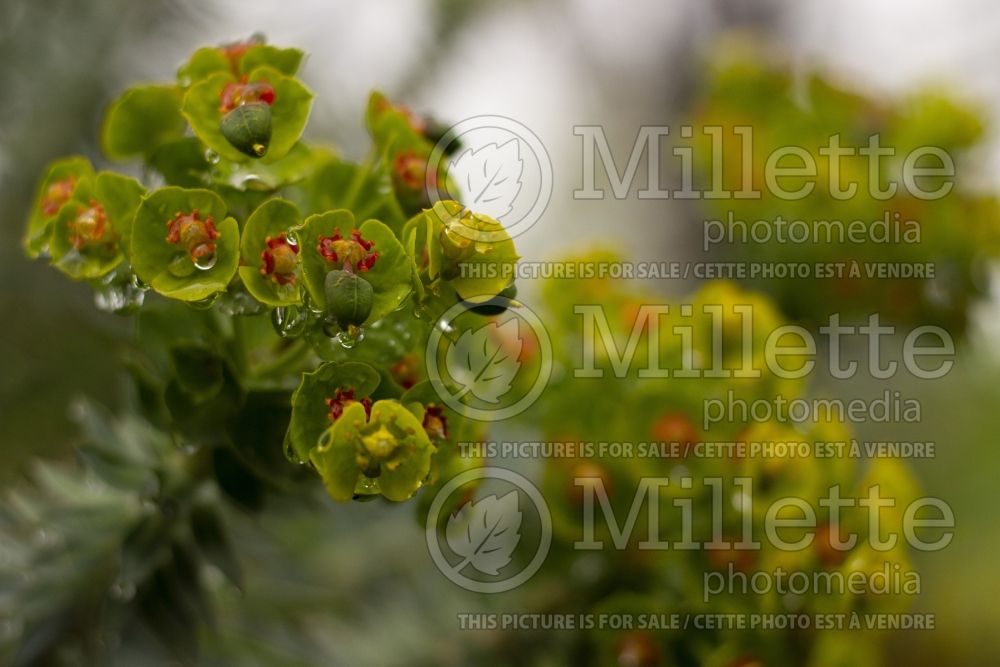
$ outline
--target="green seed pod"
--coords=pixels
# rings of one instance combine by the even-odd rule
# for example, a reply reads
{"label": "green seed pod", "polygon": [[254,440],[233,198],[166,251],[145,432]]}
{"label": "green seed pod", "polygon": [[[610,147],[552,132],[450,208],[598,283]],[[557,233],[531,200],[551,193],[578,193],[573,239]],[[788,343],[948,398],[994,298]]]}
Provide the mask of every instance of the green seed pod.
{"label": "green seed pod", "polygon": [[477,314],[485,316],[494,316],[499,315],[506,311],[513,300],[515,300],[517,295],[517,289],[515,284],[511,283],[506,287],[496,296],[482,303],[474,304],[468,301],[461,301],[467,306],[469,310]]}
{"label": "green seed pod", "polygon": [[243,153],[251,157],[258,158],[265,156],[271,138],[272,130],[270,105],[260,102],[242,104],[228,112],[222,119],[220,123],[220,130],[230,144]]}
{"label": "green seed pod", "polygon": [[373,289],[370,283],[352,272],[336,270],[328,273],[325,280],[325,292],[327,313],[343,328],[350,326],[359,326],[364,323],[372,311],[373,299]]}

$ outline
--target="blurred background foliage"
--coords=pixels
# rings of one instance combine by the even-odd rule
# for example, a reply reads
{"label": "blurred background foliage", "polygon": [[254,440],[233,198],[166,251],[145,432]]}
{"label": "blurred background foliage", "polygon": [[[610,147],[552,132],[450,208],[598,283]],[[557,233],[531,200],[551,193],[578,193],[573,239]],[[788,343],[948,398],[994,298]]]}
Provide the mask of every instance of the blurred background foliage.
{"label": "blurred background foliage", "polygon": [[[0,341],[7,352],[0,380],[0,479],[6,485],[25,478],[37,456],[68,461],[80,435],[66,408],[81,394],[116,411],[126,403],[118,354],[130,332],[129,321],[94,310],[90,290],[23,258],[18,241],[34,184],[43,166],[57,156],[81,152],[103,165],[96,144],[103,106],[132,81],[169,78],[186,53],[203,44],[223,42],[264,29],[273,42],[299,45],[312,55],[303,77],[319,94],[309,132],[357,155],[364,140],[359,119],[368,88],[380,87],[441,118],[455,119],[478,113],[503,113],[520,119],[543,136],[556,168],[556,194],[546,218],[518,243],[527,260],[565,255],[568,234],[579,244],[606,243],[637,259],[680,259],[695,255],[703,210],[689,202],[573,202],[580,152],[573,124],[603,122],[612,146],[630,146],[639,124],[681,124],[705,92],[706,63],[719,48],[720,35],[734,29],[787,50],[793,81],[817,69],[837,71],[853,88],[897,104],[922,76],[948,82],[983,101],[984,138],[967,163],[979,189],[992,194],[1000,187],[995,123],[1000,107],[1000,85],[993,64],[1000,12],[986,0],[964,0],[947,9],[930,2],[848,2],[837,4],[772,0],[618,4],[588,0],[521,0],[501,6],[477,0],[405,0],[392,8],[301,0],[282,3],[98,0],[92,2],[5,0],[0,9],[0,236],[0,311],[5,316]],[[486,600],[462,593],[434,572],[424,551],[411,548],[423,539],[411,506],[391,507],[376,503],[333,508],[318,498],[313,510],[278,499],[259,518],[228,510],[224,520],[233,528],[246,584],[238,593],[213,569],[205,583],[212,596],[216,631],[203,638],[203,665],[478,664],[474,655],[506,656],[515,663],[519,648],[488,632],[457,635],[455,614],[487,609],[511,612],[502,599]],[[1000,543],[990,491],[1000,455],[992,440],[1000,427],[996,375],[997,308],[989,301],[973,305],[957,368],[945,380],[927,384],[898,379],[900,387],[924,400],[924,423],[908,427],[873,425],[860,429],[859,436],[938,441],[938,458],[913,464],[926,493],[947,499],[960,519],[956,540],[947,550],[915,559],[926,585],[915,610],[937,613],[938,631],[890,637],[890,665],[982,665],[1000,660],[995,628],[1000,619],[1000,581],[993,562]],[[119,649],[122,664],[171,664],[153,639],[136,630]],[[862,380],[821,383],[815,391],[844,396],[864,395],[885,386]],[[540,650],[537,664],[558,664],[559,646]],[[690,285],[664,285],[663,292],[688,293]],[[2,544],[5,564],[17,561]],[[4,625],[0,639],[19,629]],[[43,484],[40,494],[58,495]]]}

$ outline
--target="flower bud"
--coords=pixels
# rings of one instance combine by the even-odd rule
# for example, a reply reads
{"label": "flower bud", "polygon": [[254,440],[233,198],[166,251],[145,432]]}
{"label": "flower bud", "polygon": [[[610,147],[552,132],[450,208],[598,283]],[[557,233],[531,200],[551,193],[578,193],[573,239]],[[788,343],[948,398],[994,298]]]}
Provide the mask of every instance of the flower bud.
{"label": "flower bud", "polygon": [[326,306],[328,315],[336,320],[340,327],[359,326],[364,323],[372,311],[373,299],[373,288],[369,282],[352,272],[336,270],[328,273],[325,280],[325,286]]}
{"label": "flower bud", "polygon": [[251,157],[259,158],[265,155],[272,134],[271,113],[269,105],[263,102],[253,102],[240,105],[225,114],[220,123],[220,130],[231,145],[241,152]]}

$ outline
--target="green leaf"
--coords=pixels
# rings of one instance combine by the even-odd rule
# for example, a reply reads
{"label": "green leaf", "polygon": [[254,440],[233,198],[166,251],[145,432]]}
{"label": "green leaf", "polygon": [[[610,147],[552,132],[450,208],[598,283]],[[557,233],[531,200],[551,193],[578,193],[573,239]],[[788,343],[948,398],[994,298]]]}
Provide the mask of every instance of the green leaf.
{"label": "green leaf", "polygon": [[296,75],[304,56],[304,52],[295,48],[283,48],[262,44],[248,48],[240,63],[240,71],[244,74],[250,73],[261,67],[269,67],[289,77]]}
{"label": "green leaf", "polygon": [[412,291],[411,277],[416,268],[391,230],[384,224],[376,220],[368,220],[360,226],[362,238],[375,242],[374,249],[380,254],[372,268],[361,274],[372,286],[374,291],[373,308],[366,322],[378,321],[399,307]]}
{"label": "green leaf", "polygon": [[348,406],[338,420],[326,430],[318,440],[321,444],[312,450],[309,457],[323,481],[326,489],[332,499],[343,502],[352,499],[361,472],[356,461],[356,451],[351,437],[367,424],[367,417],[364,406],[358,402]]}
{"label": "green leaf", "polygon": [[135,214],[143,197],[147,194],[146,190],[136,179],[112,172],[103,171],[98,173],[95,183],[96,200],[103,205],[113,229],[120,237],[123,250],[129,250],[132,230]]}
{"label": "green leaf", "polygon": [[263,303],[277,307],[297,304],[301,302],[301,272],[297,271],[296,282],[281,286],[273,277],[262,275],[262,254],[267,248],[267,238],[278,238],[281,233],[288,234],[302,222],[297,206],[285,199],[270,199],[254,211],[245,224],[241,239],[241,249],[242,265],[239,269],[240,278],[252,296]]}
{"label": "green leaf", "polygon": [[212,171],[213,182],[245,191],[264,192],[272,192],[308,178],[325,158],[328,153],[321,149],[314,149],[299,141],[283,158],[267,164],[259,161],[236,163],[221,159]]}
{"label": "green leaf", "polygon": [[215,73],[230,71],[230,62],[222,50],[216,47],[203,47],[196,50],[188,61],[178,69],[177,76],[179,84],[185,88]]}
{"label": "green leaf", "polygon": [[104,153],[111,159],[119,160],[150,153],[160,145],[182,137],[186,126],[180,111],[182,97],[181,90],[175,86],[150,85],[129,89],[107,109],[102,130],[101,143]]}
{"label": "green leaf", "polygon": [[[208,190],[186,189],[170,186],[153,192],[143,200],[136,214],[131,244],[131,256],[134,270],[138,276],[160,294],[183,301],[198,301],[224,290],[236,272],[239,258],[239,228],[235,219],[226,217],[226,204],[218,195]],[[168,224],[178,212],[188,214],[198,209],[203,220],[210,217],[217,222],[216,259],[212,268],[201,270],[184,264],[183,259],[190,261],[185,249],[167,241]]]}
{"label": "green leaf", "polygon": [[337,389],[353,389],[358,400],[372,393],[379,384],[380,377],[377,371],[370,365],[358,362],[331,362],[320,366],[315,372],[303,374],[301,383],[292,396],[292,414],[289,426],[289,437],[294,453],[303,461],[308,460],[310,451],[317,446],[320,436],[330,427],[329,410],[326,399],[335,397]]}
{"label": "green leaf", "polygon": [[155,149],[147,158],[148,163],[162,175],[168,184],[184,187],[193,188],[205,185],[210,165],[205,155],[206,149],[203,143],[196,137],[185,137],[180,139],[163,144]]}
{"label": "green leaf", "polygon": [[375,218],[387,223],[394,231],[401,229],[404,219],[392,194],[390,178],[383,168],[371,171],[362,166],[341,160],[331,153],[325,153],[317,157],[314,171],[300,184],[290,196],[296,199],[307,215],[331,210],[344,208],[352,211],[357,219]]}
{"label": "green leaf", "polygon": [[[296,80],[281,74],[277,69],[261,67],[254,70],[247,79],[251,82],[266,79],[275,90],[275,101],[271,107],[272,137],[266,154],[261,160],[265,162],[274,162],[285,156],[298,141],[307,122],[312,100],[312,93]],[[235,162],[244,162],[250,158],[232,146],[222,133],[220,126],[223,114],[220,109],[220,95],[227,84],[237,81],[229,72],[218,72],[207,77],[192,86],[184,95],[182,112],[197,136],[210,148],[222,157]]]}
{"label": "green leaf", "polygon": [[[60,208],[72,197],[77,183],[93,174],[93,168],[86,158],[79,156],[74,156],[52,162],[37,187],[35,196],[23,241],[27,257],[36,258],[48,243],[52,224],[56,219]],[[65,190],[61,188],[61,184],[66,184]]]}
{"label": "green leaf", "polygon": [[389,161],[401,152],[412,150],[429,154],[433,146],[414,125],[410,116],[400,106],[394,105],[380,92],[374,91],[370,96],[366,112],[366,124],[379,154]]}

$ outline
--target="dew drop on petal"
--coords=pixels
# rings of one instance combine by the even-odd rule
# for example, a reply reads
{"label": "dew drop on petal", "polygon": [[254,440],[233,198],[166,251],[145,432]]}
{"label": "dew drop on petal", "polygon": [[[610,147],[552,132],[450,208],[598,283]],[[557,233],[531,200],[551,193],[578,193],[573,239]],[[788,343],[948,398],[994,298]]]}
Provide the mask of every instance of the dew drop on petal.
{"label": "dew drop on petal", "polygon": [[284,338],[290,338],[300,336],[304,330],[308,320],[308,312],[303,308],[296,306],[276,307],[272,312],[272,323],[275,330],[278,335]]}
{"label": "dew drop on petal", "polygon": [[364,339],[364,333],[362,327],[353,327],[353,326],[336,334],[335,339],[344,349],[351,349],[353,348]]}
{"label": "dew drop on petal", "polygon": [[208,254],[201,255],[194,260],[193,265],[200,270],[210,270],[216,265],[216,257],[215,253],[206,253]]}
{"label": "dew drop on petal", "polygon": [[246,191],[269,191],[271,188],[265,180],[258,175],[250,173],[252,174],[245,174],[237,178],[236,186]]}
{"label": "dew drop on petal", "polygon": [[306,462],[300,459],[295,450],[292,444],[291,439],[286,432],[286,435],[283,444],[283,451],[286,459],[293,463],[300,465],[304,465]]}
{"label": "dew drop on petal", "polygon": [[221,312],[228,315],[239,316],[248,315],[257,315],[265,312],[266,306],[257,301],[240,283],[232,286],[226,291],[219,295],[217,304]]}
{"label": "dew drop on petal", "polygon": [[139,290],[143,291],[147,291],[150,289],[150,285],[145,282],[137,275],[133,273],[131,276],[131,282],[132,286]]}
{"label": "dew drop on petal", "polygon": [[380,487],[378,481],[365,475],[360,475],[355,487],[354,495],[354,499],[359,501],[372,500],[381,493]]}
{"label": "dew drop on petal", "polygon": [[217,292],[201,300],[188,302],[191,307],[202,310],[206,310],[212,307],[216,303],[220,296],[221,292]]}
{"label": "dew drop on petal", "polygon": [[211,149],[207,149],[205,153],[205,158],[208,163],[214,165],[219,163],[221,159],[220,155]]}

